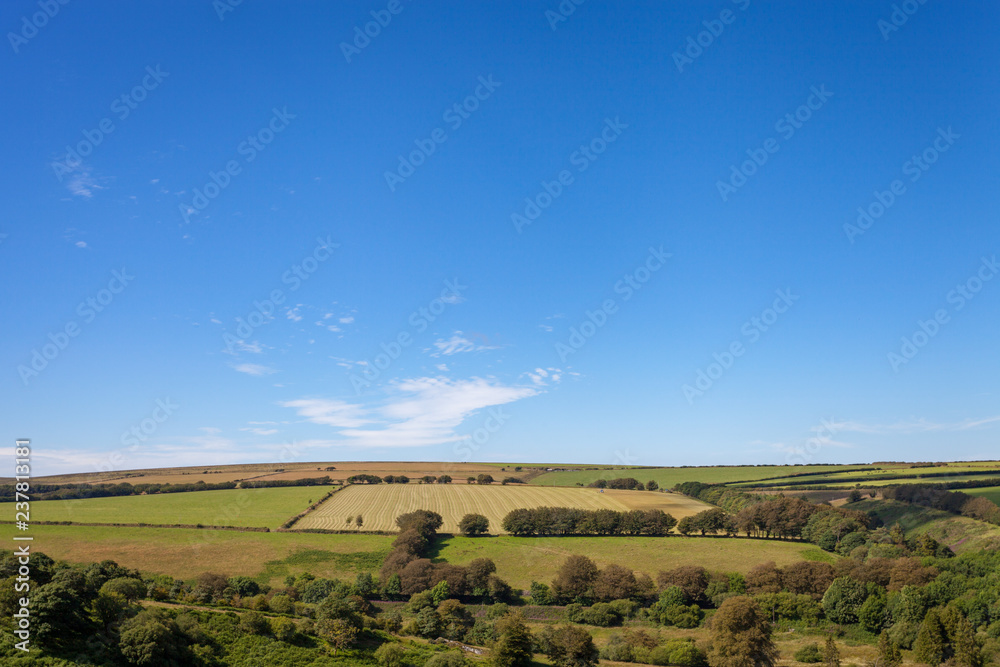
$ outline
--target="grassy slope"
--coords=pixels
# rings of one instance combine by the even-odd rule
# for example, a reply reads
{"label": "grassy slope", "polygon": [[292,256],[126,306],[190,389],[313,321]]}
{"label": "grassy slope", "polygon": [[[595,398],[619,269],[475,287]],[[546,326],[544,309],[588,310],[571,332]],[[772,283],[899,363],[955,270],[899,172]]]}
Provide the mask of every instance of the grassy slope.
{"label": "grassy slope", "polygon": [[791,473],[835,471],[839,466],[818,466],[760,466],[724,467],[622,468],[602,470],[583,470],[547,473],[531,480],[532,484],[540,485],[573,486],[579,482],[585,485],[598,479],[611,479],[621,477],[633,477],[643,482],[654,479],[661,488],[669,488],[680,482],[697,481],[707,483],[721,483],[745,480],[756,480]]}
{"label": "grassy slope", "polygon": [[771,540],[753,540],[736,538],[664,537],[577,537],[523,538],[500,536],[483,538],[454,537],[442,540],[436,546],[435,558],[458,564],[466,564],[475,558],[484,557],[492,558],[497,565],[499,575],[516,587],[527,589],[532,580],[547,582],[552,580],[558,568],[569,554],[582,554],[591,558],[600,566],[615,563],[625,565],[655,577],[657,572],[685,565],[701,565],[711,570],[746,572],[755,565],[769,560],[784,565],[806,559],[831,559],[835,557],[809,544]]}
{"label": "grassy slope", "polygon": [[400,514],[418,509],[426,509],[440,513],[444,520],[441,532],[459,532],[458,523],[467,513],[481,513],[490,520],[490,532],[499,533],[504,516],[512,509],[545,506],[574,507],[588,509],[608,508],[619,511],[635,508],[659,508],[679,519],[699,512],[711,506],[680,494],[637,491],[608,490],[602,494],[595,489],[541,487],[522,485],[471,485],[467,484],[421,485],[411,483],[406,485],[353,485],[336,494],[296,524],[296,528],[344,529],[347,517],[362,516],[364,530],[388,531],[395,530],[395,520]]}
{"label": "grassy slope", "polygon": [[280,487],[261,489],[240,489],[84,499],[40,501],[32,503],[32,521],[71,521],[81,523],[199,524],[225,526],[278,527],[287,519],[308,507],[311,501],[319,500],[331,487]]}
{"label": "grassy slope", "polygon": [[864,511],[874,510],[887,526],[899,523],[907,536],[928,533],[937,540],[949,546],[959,554],[969,551],[1000,548],[1000,527],[933,509],[911,505],[894,501],[872,500],[864,500],[850,505],[850,508]]}
{"label": "grassy slope", "polygon": [[[97,562],[107,559],[150,573],[167,574],[176,578],[191,579],[204,572],[251,576],[278,585],[285,575],[308,571],[317,576],[334,577],[351,580],[361,571],[376,571],[387,553],[393,538],[379,535],[330,535],[291,533],[269,533],[167,528],[129,528],[74,526],[34,526],[29,533],[34,536],[33,548],[58,560],[83,563]],[[0,527],[0,539],[5,544],[12,544],[13,525],[5,524]]]}

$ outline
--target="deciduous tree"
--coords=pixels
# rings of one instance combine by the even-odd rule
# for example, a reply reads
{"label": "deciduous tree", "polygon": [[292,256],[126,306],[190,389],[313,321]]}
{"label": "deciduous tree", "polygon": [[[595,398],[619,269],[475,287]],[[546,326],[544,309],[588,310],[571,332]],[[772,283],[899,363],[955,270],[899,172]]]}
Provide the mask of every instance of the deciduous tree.
{"label": "deciduous tree", "polygon": [[778,653],[771,638],[771,625],[758,606],[751,598],[744,596],[737,596],[725,600],[712,619],[712,645],[708,655],[710,667],[775,667]]}

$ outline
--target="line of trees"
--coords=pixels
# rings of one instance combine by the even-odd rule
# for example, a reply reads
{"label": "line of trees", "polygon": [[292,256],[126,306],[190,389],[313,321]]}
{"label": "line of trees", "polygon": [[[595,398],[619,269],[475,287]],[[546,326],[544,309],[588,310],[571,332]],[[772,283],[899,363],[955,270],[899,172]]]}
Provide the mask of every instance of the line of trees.
{"label": "line of trees", "polygon": [[527,509],[515,509],[508,513],[502,521],[502,530],[517,536],[573,535],[668,535],[678,521],[671,515],[657,509],[645,510],[617,511],[608,509],[590,510],[560,507],[540,507]]}
{"label": "line of trees", "polygon": [[307,478],[283,480],[271,480],[263,479],[242,481],[238,484],[240,488],[266,488],[287,487],[310,486],[329,485],[334,483],[328,475],[316,478]]}
{"label": "line of trees", "polygon": [[368,474],[356,474],[347,478],[347,483],[352,484],[380,484],[384,480],[380,476]]}
{"label": "line of trees", "polygon": [[587,485],[590,488],[604,488],[630,490],[645,490],[645,485],[634,478],[628,477],[629,478],[600,479],[594,481]]}
{"label": "line of trees", "polygon": [[[404,475],[387,475],[383,477],[365,473],[349,476],[346,481],[348,484],[406,484],[410,482],[410,478]],[[452,483],[452,477],[449,475],[436,476],[426,475],[420,478],[419,483],[429,484],[433,483],[444,484]]]}
{"label": "line of trees", "polygon": [[447,484],[452,482],[452,477],[446,474],[439,477],[431,475],[425,475],[420,478],[419,483],[424,484],[435,484],[433,483]]}
{"label": "line of trees", "polygon": [[470,484],[488,485],[493,483],[496,480],[489,474],[480,474],[475,477],[471,476],[467,477],[467,483]]}
{"label": "line of trees", "polygon": [[382,481],[387,484],[408,484],[410,480],[408,476],[402,475],[387,475],[382,477]]}

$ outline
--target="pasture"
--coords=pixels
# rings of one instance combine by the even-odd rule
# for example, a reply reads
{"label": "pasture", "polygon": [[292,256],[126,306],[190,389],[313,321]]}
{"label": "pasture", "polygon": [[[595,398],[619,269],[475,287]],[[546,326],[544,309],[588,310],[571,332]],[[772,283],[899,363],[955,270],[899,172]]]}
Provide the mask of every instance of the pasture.
{"label": "pasture", "polygon": [[[316,576],[351,581],[361,572],[377,573],[395,537],[371,534],[319,534],[295,532],[266,533],[154,527],[52,526],[32,526],[36,549],[58,560],[86,563],[110,559],[122,565],[190,581],[203,572],[249,576],[260,582],[280,586],[285,576],[308,571]],[[582,553],[602,566],[617,562],[655,577],[658,571],[685,565],[700,565],[713,570],[746,572],[759,562],[774,561],[780,566],[803,560],[830,560],[838,558],[806,543],[736,538],[664,537],[592,537],[524,538],[505,536],[470,538],[459,536],[438,539],[431,557],[463,565],[478,557],[490,557],[496,562],[499,575],[517,588],[528,589],[532,580],[548,582],[568,555]],[[15,531],[11,524],[2,524],[0,538],[9,541]]]}
{"label": "pasture", "polygon": [[363,530],[380,531],[396,531],[395,518],[401,514],[419,509],[426,509],[439,513],[444,521],[440,532],[459,533],[458,523],[466,513],[483,513],[490,521],[490,533],[500,533],[502,518],[513,509],[547,506],[624,511],[632,509],[661,509],[679,519],[709,508],[707,504],[678,494],[638,491],[606,491],[600,494],[597,489],[535,487],[519,485],[435,484],[411,484],[402,485],[353,485],[337,493],[297,523],[294,528],[347,529],[347,517],[363,516]]}
{"label": "pasture", "polygon": [[476,558],[492,558],[497,566],[497,574],[516,588],[529,589],[531,581],[550,582],[568,555],[581,554],[590,557],[601,567],[614,563],[627,566],[656,578],[657,572],[685,565],[697,565],[718,571],[747,573],[753,566],[769,561],[781,566],[804,560],[823,560],[831,562],[838,557],[807,543],[775,540],[673,536],[662,537],[621,536],[607,537],[516,537],[502,536],[470,538],[459,536],[441,540],[433,557],[463,566]]}
{"label": "pasture", "polygon": [[969,495],[976,496],[982,496],[995,503],[1000,505],[1000,486],[993,487],[988,487],[965,489],[957,489]]}
{"label": "pasture", "polygon": [[306,487],[281,487],[258,489],[238,489],[62,500],[34,501],[31,506],[31,518],[35,521],[68,521],[78,523],[131,523],[263,527],[275,528],[319,499],[334,487],[324,486]]}
{"label": "pasture", "polygon": [[[307,571],[317,576],[352,581],[359,572],[377,572],[388,551],[394,537],[368,534],[350,535],[332,535],[286,532],[248,532],[177,528],[33,525],[30,532],[35,538],[32,548],[55,559],[78,563],[99,562],[106,559],[147,572],[189,580],[204,572],[249,576],[265,584],[280,585],[286,575]],[[15,530],[12,524],[1,524],[0,538],[9,544]]]}

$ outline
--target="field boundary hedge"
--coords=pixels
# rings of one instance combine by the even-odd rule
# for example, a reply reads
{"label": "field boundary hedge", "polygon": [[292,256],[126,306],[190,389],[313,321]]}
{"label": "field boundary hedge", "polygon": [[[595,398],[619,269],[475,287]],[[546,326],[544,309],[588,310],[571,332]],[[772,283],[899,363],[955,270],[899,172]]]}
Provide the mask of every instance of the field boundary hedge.
{"label": "field boundary hedge", "polygon": [[[100,527],[131,527],[154,528],[198,529],[215,530],[227,530],[241,532],[271,532],[270,527],[244,526],[223,526],[199,524],[159,524],[142,522],[138,523],[116,523],[94,522],[54,521],[33,521],[32,525],[69,526]],[[0,521],[0,524],[14,524],[14,521]]]}
{"label": "field boundary hedge", "polygon": [[279,529],[286,530],[291,529],[299,520],[317,508],[336,493],[350,486],[350,484],[343,484],[332,489],[320,499],[302,511],[284,522]]}

